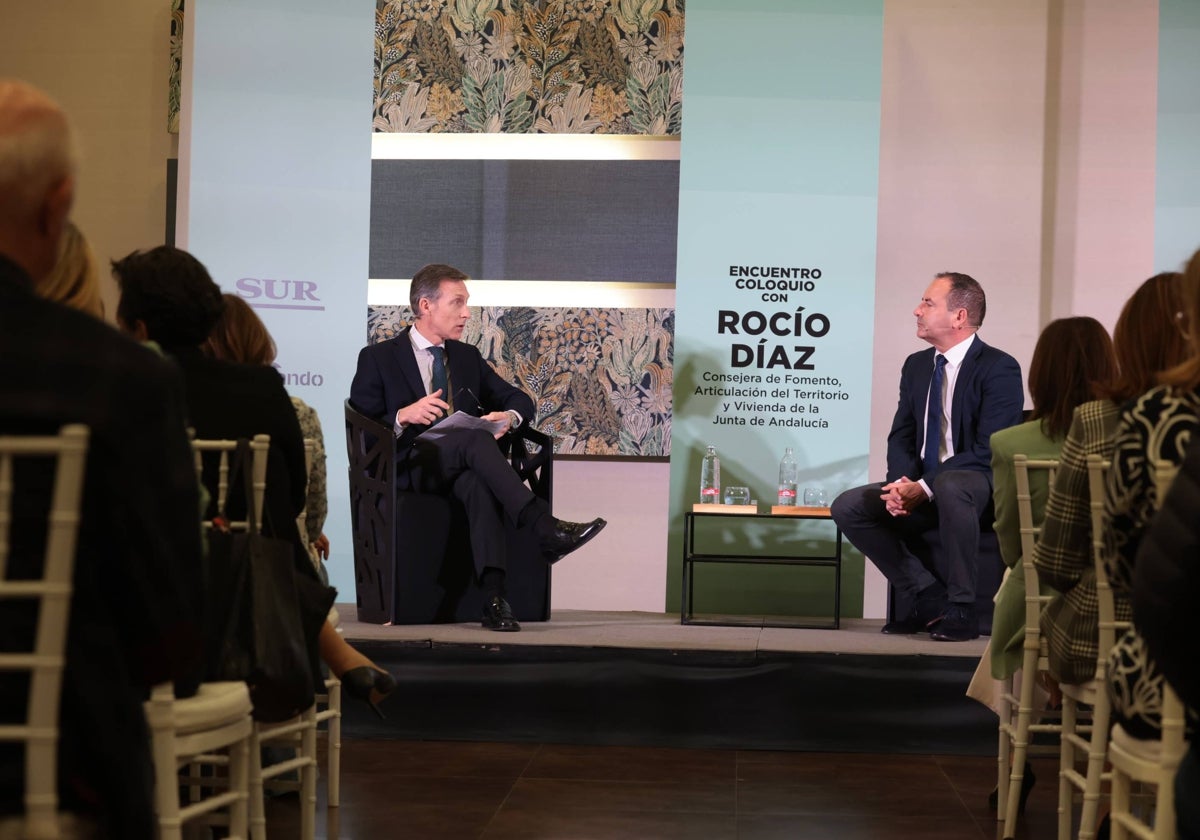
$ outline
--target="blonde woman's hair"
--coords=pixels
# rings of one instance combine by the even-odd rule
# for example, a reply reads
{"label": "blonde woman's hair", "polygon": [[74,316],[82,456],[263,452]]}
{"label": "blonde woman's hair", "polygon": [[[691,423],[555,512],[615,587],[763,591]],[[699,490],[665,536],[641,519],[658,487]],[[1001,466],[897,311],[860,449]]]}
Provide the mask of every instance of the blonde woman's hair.
{"label": "blonde woman's hair", "polygon": [[60,242],[57,262],[51,272],[42,279],[35,281],[34,290],[39,296],[87,313],[101,319],[105,316],[101,297],[98,268],[94,254],[87,241],[77,227],[68,221]]}

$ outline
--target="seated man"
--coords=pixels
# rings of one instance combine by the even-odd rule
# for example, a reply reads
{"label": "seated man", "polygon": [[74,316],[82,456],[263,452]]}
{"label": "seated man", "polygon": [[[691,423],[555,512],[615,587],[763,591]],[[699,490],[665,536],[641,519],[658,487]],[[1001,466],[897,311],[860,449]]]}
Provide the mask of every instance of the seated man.
{"label": "seated man", "polygon": [[535,410],[532,398],[500,377],[473,346],[459,341],[469,314],[466,275],[449,265],[433,264],[419,270],[410,283],[410,302],[415,322],[394,339],[362,348],[349,395],[352,404],[364,414],[394,425],[398,450],[397,482],[400,489],[452,495],[466,506],[476,572],[487,596],[482,619],[483,626],[500,632],[520,629],[504,596],[506,528],[532,527],[547,561],[553,563],[593,538],[607,523],[599,517],[588,523],[563,522],[550,515],[547,504],[532,493],[503,457],[491,434],[477,429],[436,429],[435,424],[455,409],[504,424],[496,438],[534,417]]}
{"label": "seated man", "polygon": [[[975,608],[980,527],[992,494],[989,439],[993,433],[1022,421],[1023,391],[1020,367],[1012,357],[975,337],[986,312],[985,294],[977,281],[966,275],[948,272],[936,275],[916,309],[917,336],[934,346],[909,356],[902,367],[899,404],[888,439],[887,481],[846,490],[832,503],[832,515],[850,542],[874,563],[898,591],[915,603],[909,615],[884,625],[884,633],[910,634],[929,629],[934,640],[963,641],[979,636],[979,623]],[[948,560],[948,580],[941,581],[907,550],[904,543],[935,527]]]}
{"label": "seated man", "polygon": [[[96,837],[150,840],[155,837],[150,739],[141,704],[152,685],[172,679],[178,696],[194,694],[202,676],[201,546],[198,522],[198,492],[185,428],[180,377],[171,364],[90,315],[35,297],[34,284],[52,270],[74,191],[74,155],[66,118],[56,104],[28,84],[0,79],[0,435],[56,433],[63,423],[85,423],[90,429],[59,711],[58,776],[59,810],[83,816]],[[46,535],[45,504],[40,492],[53,482],[49,470],[18,470],[12,520],[5,530],[9,549],[7,577],[27,577],[40,570]],[[16,743],[0,745],[0,835],[9,815],[22,809],[25,765],[23,751]],[[34,604],[6,600],[0,607],[0,649],[17,650],[36,620]],[[23,719],[29,687],[24,675],[0,673],[0,726]]]}

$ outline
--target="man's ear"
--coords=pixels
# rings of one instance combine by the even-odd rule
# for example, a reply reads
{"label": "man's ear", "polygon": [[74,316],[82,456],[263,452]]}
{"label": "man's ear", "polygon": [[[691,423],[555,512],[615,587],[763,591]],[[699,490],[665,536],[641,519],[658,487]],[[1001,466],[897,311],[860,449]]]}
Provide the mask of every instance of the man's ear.
{"label": "man's ear", "polygon": [[119,317],[117,319],[118,327],[127,335],[140,342],[144,342],[149,340],[148,331],[144,320],[137,319],[131,324]]}

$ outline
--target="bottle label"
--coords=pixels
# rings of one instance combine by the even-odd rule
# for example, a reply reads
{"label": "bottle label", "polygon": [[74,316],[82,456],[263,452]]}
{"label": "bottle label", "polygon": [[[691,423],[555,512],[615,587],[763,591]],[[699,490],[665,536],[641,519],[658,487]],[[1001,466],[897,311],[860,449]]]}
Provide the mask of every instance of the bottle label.
{"label": "bottle label", "polygon": [[702,488],[701,493],[706,502],[710,500],[715,501],[719,495],[718,489],[714,487],[709,487],[707,488]]}
{"label": "bottle label", "polygon": [[797,494],[795,489],[780,488],[778,493],[780,500],[787,498],[795,498]]}

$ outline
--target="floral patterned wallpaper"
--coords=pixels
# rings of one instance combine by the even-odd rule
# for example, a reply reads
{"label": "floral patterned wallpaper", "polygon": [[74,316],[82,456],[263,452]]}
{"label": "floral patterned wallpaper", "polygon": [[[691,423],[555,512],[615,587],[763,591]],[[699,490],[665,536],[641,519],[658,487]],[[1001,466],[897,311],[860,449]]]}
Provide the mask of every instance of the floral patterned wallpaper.
{"label": "floral patterned wallpaper", "polygon": [[[555,453],[577,455],[653,457],[669,457],[672,406],[674,310],[670,309],[641,309],[482,307],[468,323],[462,340],[477,346],[502,377],[523,387],[534,399],[538,410],[534,425],[555,437]],[[374,343],[395,337],[412,319],[408,306],[371,306],[368,311],[368,342]]]}
{"label": "floral patterned wallpaper", "polygon": [[684,0],[377,0],[375,36],[375,86],[374,129],[380,132],[574,133],[679,135],[681,119]]}
{"label": "floral patterned wallpaper", "polygon": [[184,0],[171,0],[171,14],[169,52],[170,69],[168,87],[168,133],[179,134],[179,124],[184,22],[185,24]]}

